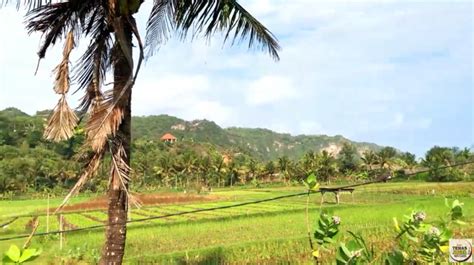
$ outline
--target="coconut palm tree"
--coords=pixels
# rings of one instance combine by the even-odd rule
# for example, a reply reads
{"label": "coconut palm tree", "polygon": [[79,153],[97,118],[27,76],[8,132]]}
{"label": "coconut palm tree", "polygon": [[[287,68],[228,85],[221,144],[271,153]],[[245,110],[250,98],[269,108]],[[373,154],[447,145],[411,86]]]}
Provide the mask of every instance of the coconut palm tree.
{"label": "coconut palm tree", "polygon": [[315,172],[316,168],[317,159],[315,158],[317,157],[313,150],[311,150],[304,154],[304,155],[301,162],[303,170],[304,170],[306,175],[310,175],[310,174]]}
{"label": "coconut palm tree", "polygon": [[161,176],[161,183],[165,186],[170,186],[170,184],[172,176],[174,176],[174,186],[176,189],[177,185],[177,173],[173,165],[175,161],[174,160],[172,156],[167,153],[163,153],[157,160],[157,166],[153,167],[155,174]]}
{"label": "coconut palm tree", "polygon": [[257,180],[257,175],[259,167],[258,163],[255,159],[251,158],[249,160],[248,158],[247,166],[249,175],[249,179],[250,177],[255,184]]}
{"label": "coconut palm tree", "polygon": [[[145,44],[141,39],[134,16],[139,11],[142,0],[0,0],[0,6],[16,1],[18,7],[24,6],[28,11],[26,27],[29,32],[42,32],[43,41],[38,52],[39,59],[44,58],[48,49],[55,44],[64,41],[63,57],[55,71],[54,91],[61,96],[48,122],[45,132],[46,139],[58,141],[65,140],[71,137],[79,119],[65,100],[72,81],[77,82],[77,89],[85,92],[80,107],[81,111],[89,113],[86,128],[87,139],[85,144],[89,149],[89,160],[84,172],[62,205],[85,184],[97,169],[105,153],[110,153],[112,165],[108,195],[108,225],[106,231],[106,242],[102,253],[101,264],[121,264],[125,247],[128,198],[128,189],[130,177],[131,109],[132,89],[138,74],[146,47],[148,56],[152,56],[174,31],[183,38],[189,33],[194,36],[201,35],[209,37],[219,30],[225,33],[225,40],[248,37],[250,45],[258,44],[277,60],[279,45],[271,32],[258,21],[235,0],[155,0],[148,20]],[[71,73],[69,58],[80,38],[91,39],[88,47]],[[108,72],[112,72],[113,88],[104,92],[103,85]],[[135,38],[139,52],[139,58],[134,58],[132,42]]]}
{"label": "coconut palm tree", "polygon": [[286,155],[278,158],[278,168],[280,172],[279,172],[282,176],[283,181],[287,184],[289,183],[289,178],[290,178],[289,174],[291,166],[291,161]]}
{"label": "coconut palm tree", "polygon": [[385,165],[388,165],[389,169],[391,167],[391,163],[396,155],[397,155],[397,152],[395,148],[391,147],[385,147],[379,151],[377,155],[379,159],[378,163],[379,163],[381,168],[384,168]]}
{"label": "coconut palm tree", "polygon": [[264,166],[264,173],[267,179],[266,181],[271,181],[273,180],[273,176],[276,170],[274,161],[269,160]]}
{"label": "coconut palm tree", "polygon": [[377,154],[373,151],[372,150],[368,150],[363,152],[361,159],[368,170],[371,171],[373,166],[373,165],[377,164],[378,160]]}
{"label": "coconut palm tree", "polygon": [[211,157],[210,156],[206,154],[207,155],[201,155],[198,160],[196,164],[197,170],[198,168],[197,181],[197,185],[200,186],[204,186],[207,188],[209,188],[210,177],[212,176],[213,172],[212,170],[214,165],[213,166],[213,161]]}
{"label": "coconut palm tree", "polygon": [[325,183],[329,183],[330,179],[330,177],[334,176],[337,172],[337,161],[330,153],[325,150],[324,150],[318,155],[317,162],[318,160],[317,172],[316,170],[317,175],[321,180],[327,182]]}
{"label": "coconut palm tree", "polygon": [[400,155],[400,159],[406,163],[407,169],[411,170],[417,165],[416,156],[416,155],[409,152],[405,152],[401,154]]}
{"label": "coconut palm tree", "polygon": [[185,177],[185,189],[189,189],[190,181],[194,175],[195,172],[198,168],[197,164],[198,162],[198,158],[196,153],[192,150],[186,150],[182,156],[180,156],[179,162],[179,166],[181,170],[180,173],[184,175]]}
{"label": "coconut palm tree", "polygon": [[212,152],[211,154],[212,158],[212,170],[213,174],[212,175],[217,179],[215,180],[217,183],[217,187],[221,187],[222,172],[225,167],[224,159],[222,155],[220,153],[216,152]]}

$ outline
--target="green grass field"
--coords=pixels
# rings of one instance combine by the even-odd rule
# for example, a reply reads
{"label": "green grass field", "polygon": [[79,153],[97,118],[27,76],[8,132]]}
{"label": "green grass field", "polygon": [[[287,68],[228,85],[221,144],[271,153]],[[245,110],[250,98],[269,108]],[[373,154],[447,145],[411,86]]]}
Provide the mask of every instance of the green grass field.
{"label": "green grass field", "polygon": [[[305,208],[306,196],[301,196],[276,201],[216,211],[199,213],[137,223],[128,225],[127,244],[125,262],[131,264],[277,264],[285,263],[312,264],[306,235]],[[460,238],[474,238],[474,183],[433,183],[411,182],[409,183],[388,183],[372,185],[357,189],[353,195],[345,194],[341,196],[341,204],[336,205],[333,194],[326,194],[323,208],[342,218],[341,233],[336,240],[341,241],[348,239],[347,231],[359,232],[379,251],[390,248],[390,243],[395,235],[392,223],[392,217],[401,218],[415,209],[426,210],[428,222],[443,216],[448,210],[444,204],[444,197],[456,198],[465,203],[465,220],[469,224],[455,229],[455,237]],[[98,260],[102,244],[104,240],[103,229],[66,234],[63,250],[59,250],[59,236],[53,235],[33,238],[32,246],[43,248],[44,253],[34,262],[40,264],[89,264]],[[258,189],[224,189],[211,193],[220,197],[220,201],[155,206],[132,210],[130,217],[132,220],[152,216],[219,206],[294,193],[303,191],[302,187],[274,187]],[[7,222],[11,216],[33,214],[44,211],[47,200],[23,200],[21,201],[0,201],[0,223]],[[96,225],[107,218],[104,211],[91,211],[86,213],[71,213],[65,215],[66,221],[77,227]],[[0,230],[0,238],[28,233],[28,223],[32,218],[24,216],[18,219],[7,227]],[[311,198],[310,216],[313,227],[319,212],[321,195],[315,193]],[[24,239],[8,241],[0,241],[0,251],[5,251],[12,243],[22,246]],[[49,230],[57,230],[59,225],[57,217],[51,216],[49,220]],[[334,260],[334,250],[324,254],[323,262],[329,263]],[[41,215],[39,231],[46,231],[46,217]],[[61,198],[51,200],[52,207],[60,202]],[[75,198],[75,202],[86,200],[87,198]]]}

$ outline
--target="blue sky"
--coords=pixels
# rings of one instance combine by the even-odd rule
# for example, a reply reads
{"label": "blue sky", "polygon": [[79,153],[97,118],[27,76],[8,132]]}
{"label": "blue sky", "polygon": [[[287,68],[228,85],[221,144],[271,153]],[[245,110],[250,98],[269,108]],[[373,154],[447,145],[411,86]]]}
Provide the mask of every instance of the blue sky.
{"label": "blue sky", "polygon": [[[204,118],[215,121],[222,126],[260,127],[293,134],[340,134],[354,140],[373,142],[394,147],[421,155],[433,145],[466,147],[474,144],[473,24],[473,3],[469,1],[408,1],[268,0],[240,1],[252,13],[274,32],[280,41],[282,48],[280,61],[276,62],[257,49],[248,50],[245,42],[238,46],[221,45],[222,36],[218,35],[209,42],[198,40],[181,42],[172,38],[143,68],[133,92],[133,111],[135,115],[168,114],[190,120]],[[15,106],[31,114],[40,109],[52,108],[59,97],[53,93],[51,71],[59,61],[61,45],[52,50],[41,64],[38,74],[33,76],[37,61],[36,54],[40,40],[38,35],[27,36],[22,18],[13,8],[0,9],[0,36],[7,36],[0,43],[0,108]],[[146,1],[137,20],[143,30],[152,1]],[[71,95],[71,101],[74,106],[80,95]],[[83,41],[81,47],[88,43]]]}

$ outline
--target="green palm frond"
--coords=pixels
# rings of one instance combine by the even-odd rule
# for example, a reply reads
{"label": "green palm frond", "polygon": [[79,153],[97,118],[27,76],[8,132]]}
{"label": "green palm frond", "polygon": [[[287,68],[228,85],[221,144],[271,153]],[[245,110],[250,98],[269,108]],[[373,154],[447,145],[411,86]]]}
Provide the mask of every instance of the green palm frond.
{"label": "green palm frond", "polygon": [[145,44],[147,51],[147,58],[153,55],[155,51],[168,40],[171,32],[175,28],[173,20],[173,13],[172,6],[169,0],[155,0],[147,25]]}
{"label": "green palm frond", "polygon": [[193,36],[202,34],[206,37],[209,37],[218,31],[225,33],[225,41],[231,38],[233,43],[238,39],[248,38],[250,47],[257,45],[262,49],[267,51],[274,59],[279,60],[278,52],[280,47],[274,35],[262,24],[247,11],[235,0],[155,0],[147,25],[147,30],[146,43],[148,51],[148,55],[152,55],[155,50],[167,40],[171,31],[175,31],[184,39],[190,31]]}
{"label": "green palm frond", "polygon": [[43,33],[44,39],[43,43],[40,48],[38,54],[40,58],[44,58],[47,50],[50,46],[55,44],[58,40],[62,40],[69,31],[74,31],[76,35],[82,33],[83,25],[94,12],[92,12],[101,5],[102,1],[86,0],[71,0],[69,1],[56,3],[40,6],[31,10],[27,15],[27,23],[26,27],[29,33],[38,32]]}
{"label": "green palm frond", "polygon": [[109,30],[110,27],[106,20],[108,9],[103,7],[100,7],[90,16],[89,21],[85,21],[87,25],[84,29],[84,33],[92,39],[88,47],[84,53],[79,59],[74,70],[74,80],[77,84],[77,91],[85,88],[86,92],[80,103],[80,109],[84,112],[88,110],[94,100],[102,96],[101,88],[103,84],[106,74],[111,67],[111,52],[113,44],[111,34]]}

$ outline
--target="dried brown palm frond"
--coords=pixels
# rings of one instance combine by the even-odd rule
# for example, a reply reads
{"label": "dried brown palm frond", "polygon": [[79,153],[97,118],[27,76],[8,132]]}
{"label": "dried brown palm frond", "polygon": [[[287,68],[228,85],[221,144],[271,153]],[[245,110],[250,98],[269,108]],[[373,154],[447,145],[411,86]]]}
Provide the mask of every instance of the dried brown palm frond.
{"label": "dried brown palm frond", "polygon": [[44,133],[44,137],[49,140],[56,141],[60,141],[68,139],[74,134],[74,129],[77,125],[78,119],[75,113],[68,105],[64,95],[63,95],[54,109],[52,114],[49,119],[46,127]]}
{"label": "dried brown palm frond", "polygon": [[142,200],[141,202],[139,198],[138,200],[138,197],[129,192],[128,193],[128,207],[131,208],[134,206],[135,208],[140,209],[143,205]]}
{"label": "dried brown palm frond", "polygon": [[47,126],[44,132],[44,137],[49,140],[58,141],[66,140],[73,136],[75,127],[77,126],[78,119],[73,110],[68,106],[65,95],[69,90],[70,85],[69,70],[69,57],[75,45],[74,40],[74,34],[71,30],[67,35],[67,36],[63,52],[63,58],[60,64],[55,68],[56,78],[54,88],[55,92],[62,95],[50,118],[49,118]]}
{"label": "dried brown palm frond", "polygon": [[86,127],[87,143],[94,151],[98,152],[104,149],[106,144],[109,137],[114,136],[118,129],[122,121],[123,117],[123,111],[122,106],[116,104],[118,100],[114,99],[113,91],[109,91],[104,94],[104,99],[95,103],[98,104],[94,107],[94,111],[93,115],[89,115],[89,119],[87,122]]}
{"label": "dried brown palm frond", "polygon": [[96,173],[104,154],[103,150],[102,152],[98,152],[93,154],[93,155],[89,160],[86,166],[84,171],[76,183],[70,191],[66,196],[63,201],[56,209],[54,212],[55,215],[58,212],[65,206],[72,196],[76,195],[79,191],[90,178]]}
{"label": "dried brown palm frond", "polygon": [[67,35],[64,47],[63,54],[63,58],[60,64],[55,68],[56,76],[55,84],[54,89],[57,94],[66,94],[69,90],[70,86],[69,67],[69,63],[70,63],[69,59],[71,52],[75,46],[74,35],[71,30]]}
{"label": "dried brown palm frond", "polygon": [[120,185],[125,191],[128,184],[130,181],[130,173],[131,169],[123,159],[126,158],[126,154],[122,144],[117,145],[119,146],[114,147],[110,147],[111,156],[112,160],[112,184],[114,189],[118,189]]}
{"label": "dried brown palm frond", "polygon": [[124,160],[126,157],[126,153],[123,145],[119,142],[118,137],[113,141],[113,147],[109,146],[111,154],[112,164],[111,173],[112,179],[111,177],[110,185],[112,185],[112,189],[120,189],[124,190],[127,196],[127,201],[129,205],[133,205],[137,208],[141,207],[140,201],[134,196],[128,192],[128,185],[130,181],[130,176],[131,168],[126,164],[128,163]]}
{"label": "dried brown palm frond", "polygon": [[102,93],[99,88],[96,87],[95,84],[91,84],[91,85],[87,90],[84,96],[83,96],[80,109],[85,112],[88,111],[88,115],[89,117],[95,115],[99,109],[100,105],[101,107],[101,102],[105,99]]}

